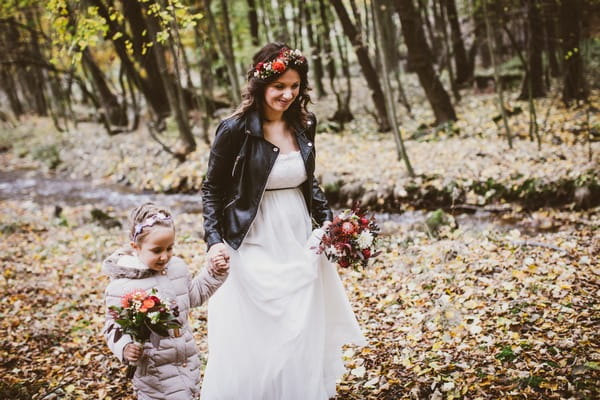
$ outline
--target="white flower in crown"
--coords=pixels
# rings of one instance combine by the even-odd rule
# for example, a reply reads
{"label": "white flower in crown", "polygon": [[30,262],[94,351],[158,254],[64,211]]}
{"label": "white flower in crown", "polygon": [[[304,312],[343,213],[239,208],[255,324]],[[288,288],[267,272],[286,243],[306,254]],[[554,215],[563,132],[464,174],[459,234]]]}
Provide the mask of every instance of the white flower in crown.
{"label": "white flower in crown", "polygon": [[361,232],[356,240],[358,245],[361,250],[370,247],[373,242],[373,236],[371,232],[364,230],[366,231]]}

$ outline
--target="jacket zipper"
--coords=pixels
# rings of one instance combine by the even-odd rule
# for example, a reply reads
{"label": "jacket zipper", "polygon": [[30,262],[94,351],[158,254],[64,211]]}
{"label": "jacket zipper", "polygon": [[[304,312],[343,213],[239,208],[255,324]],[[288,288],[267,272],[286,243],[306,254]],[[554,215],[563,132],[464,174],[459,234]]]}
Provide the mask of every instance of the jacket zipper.
{"label": "jacket zipper", "polygon": [[232,177],[234,177],[236,169],[236,168],[241,157],[239,156],[241,155],[237,155],[232,169],[231,176]]}

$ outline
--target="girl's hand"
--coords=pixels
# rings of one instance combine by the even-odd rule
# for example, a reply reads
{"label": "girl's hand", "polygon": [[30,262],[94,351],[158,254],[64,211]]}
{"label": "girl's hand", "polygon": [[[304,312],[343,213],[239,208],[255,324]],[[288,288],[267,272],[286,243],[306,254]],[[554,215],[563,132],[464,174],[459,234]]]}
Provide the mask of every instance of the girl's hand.
{"label": "girl's hand", "polygon": [[142,355],[143,353],[143,348],[141,344],[137,343],[130,343],[125,346],[124,351],[124,357],[126,361],[135,362],[137,362]]}
{"label": "girl's hand", "polygon": [[225,244],[221,243],[217,243],[210,247],[207,255],[209,263],[209,272],[214,275],[222,275],[228,272],[229,266],[229,256]]}
{"label": "girl's hand", "polygon": [[209,263],[209,272],[214,276],[219,276],[223,275],[227,273],[229,269],[229,262],[224,256],[220,255],[214,258],[214,263]]}

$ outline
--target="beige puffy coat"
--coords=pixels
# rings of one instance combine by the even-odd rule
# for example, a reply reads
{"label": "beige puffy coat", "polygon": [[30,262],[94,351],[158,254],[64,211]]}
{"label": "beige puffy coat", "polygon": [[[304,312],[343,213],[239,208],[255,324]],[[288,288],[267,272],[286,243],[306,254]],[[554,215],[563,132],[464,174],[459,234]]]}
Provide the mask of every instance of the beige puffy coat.
{"label": "beige puffy coat", "polygon": [[[164,275],[147,268],[138,258],[133,256],[132,250],[124,248],[116,251],[103,262],[102,272],[110,276],[111,281],[105,292],[105,301],[107,309],[112,305],[120,305],[121,296],[135,289],[149,290],[155,287],[161,297],[172,300],[176,299],[180,314],[178,318],[182,325],[179,336],[161,337],[153,333],[149,341],[144,344],[144,353],[137,368],[133,381],[138,400],[190,400],[199,397],[200,361],[196,344],[188,322],[188,314],[191,308],[203,304],[220,286],[224,281],[226,276],[212,276],[205,267],[194,279],[191,275],[186,264],[181,258],[172,257],[168,264]],[[115,329],[118,325],[107,311],[104,333],[108,346],[118,359],[124,362],[123,355],[124,347],[133,341],[130,335],[124,335],[115,341]],[[113,329],[108,329],[113,324]]]}

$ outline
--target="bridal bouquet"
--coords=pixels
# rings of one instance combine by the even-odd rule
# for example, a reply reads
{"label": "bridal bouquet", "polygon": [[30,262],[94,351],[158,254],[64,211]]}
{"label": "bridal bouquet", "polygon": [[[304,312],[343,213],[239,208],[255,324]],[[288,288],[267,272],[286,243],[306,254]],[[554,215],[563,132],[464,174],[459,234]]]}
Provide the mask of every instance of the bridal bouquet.
{"label": "bridal bouquet", "polygon": [[376,251],[377,239],[379,229],[372,215],[369,219],[366,215],[357,205],[353,208],[344,210],[339,215],[335,216],[331,224],[322,237],[317,252],[320,254],[325,254],[330,261],[337,262],[342,268],[353,267],[356,269],[361,266],[366,267],[369,259],[373,258],[380,253]]}
{"label": "bridal bouquet", "polygon": [[[158,296],[156,288],[154,288],[148,293],[144,290],[138,289],[126,294],[121,297],[121,306],[109,306],[116,322],[119,326],[111,325],[107,330],[107,334],[114,328],[116,329],[114,337],[115,343],[125,334],[131,335],[135,342],[142,344],[149,340],[152,332],[160,336],[169,336],[169,329],[177,330],[175,335],[182,324],[175,318],[179,315],[178,306],[172,307],[167,305],[168,302]],[[127,371],[127,377],[132,378],[136,368],[136,365],[129,365]]]}

